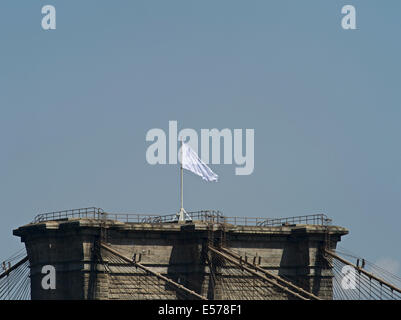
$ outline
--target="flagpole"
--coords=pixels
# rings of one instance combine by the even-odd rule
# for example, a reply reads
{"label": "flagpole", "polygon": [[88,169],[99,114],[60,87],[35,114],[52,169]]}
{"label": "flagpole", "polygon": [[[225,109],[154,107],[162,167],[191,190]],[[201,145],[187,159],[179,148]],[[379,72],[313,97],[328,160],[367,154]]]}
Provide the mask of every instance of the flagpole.
{"label": "flagpole", "polygon": [[183,205],[183,162],[182,164],[183,158],[183,140],[181,140],[181,164],[180,168],[181,180],[181,210],[179,211],[183,211],[184,210]]}
{"label": "flagpole", "polygon": [[180,175],[180,204],[179,221],[183,222],[184,220],[185,222],[185,211],[183,207],[183,139],[182,137],[181,144],[181,156]]}

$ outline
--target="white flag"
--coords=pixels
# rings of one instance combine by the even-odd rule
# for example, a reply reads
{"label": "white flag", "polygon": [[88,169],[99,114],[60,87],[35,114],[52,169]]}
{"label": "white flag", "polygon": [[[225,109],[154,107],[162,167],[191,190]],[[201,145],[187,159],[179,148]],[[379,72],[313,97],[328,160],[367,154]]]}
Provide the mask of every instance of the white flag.
{"label": "white flag", "polygon": [[217,181],[218,177],[205,163],[201,160],[193,149],[187,144],[183,142],[182,149],[182,164],[183,168],[192,172],[199,176],[204,180],[209,181]]}

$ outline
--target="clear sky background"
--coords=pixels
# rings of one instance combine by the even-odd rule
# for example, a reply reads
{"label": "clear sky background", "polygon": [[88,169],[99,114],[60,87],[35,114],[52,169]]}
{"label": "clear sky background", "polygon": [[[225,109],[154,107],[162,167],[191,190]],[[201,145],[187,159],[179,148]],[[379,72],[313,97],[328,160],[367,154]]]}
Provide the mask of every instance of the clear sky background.
{"label": "clear sky background", "polygon": [[[220,177],[219,183],[207,183],[189,173],[185,175],[185,206],[187,210],[218,209],[228,216],[283,217],[323,212],[333,219],[335,224],[350,228],[340,245],[372,261],[385,261],[392,272],[399,272],[401,235],[401,151],[400,147],[401,91],[401,1],[322,0],[239,1],[229,0],[212,1],[54,0],[39,1],[1,0],[0,8],[0,260],[8,257],[22,246],[11,230],[31,221],[37,213],[73,208],[95,206],[111,212],[141,212],[167,214],[177,212],[179,205],[178,165],[151,166],[146,162],[145,153],[150,143],[145,141],[147,130],[154,128],[168,129],[168,120],[177,120],[179,128],[255,129],[255,170],[251,176],[235,176],[235,165],[210,165]],[[57,31],[43,31],[41,27],[41,7],[48,4],[55,5],[57,12]],[[355,5],[357,12],[357,31],[341,29],[341,7],[347,4]]]}

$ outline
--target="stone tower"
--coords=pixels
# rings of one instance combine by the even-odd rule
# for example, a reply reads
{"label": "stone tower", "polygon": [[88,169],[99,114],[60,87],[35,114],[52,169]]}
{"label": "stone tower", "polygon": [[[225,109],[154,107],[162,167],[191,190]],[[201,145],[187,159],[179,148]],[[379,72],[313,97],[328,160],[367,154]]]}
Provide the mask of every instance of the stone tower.
{"label": "stone tower", "polygon": [[[34,222],[14,230],[14,235],[19,236],[26,247],[31,269],[31,299],[190,299],[159,278],[133,265],[125,264],[106,252],[101,247],[101,243],[107,244],[125,256],[136,261],[153,272],[165,277],[208,299],[292,299],[288,294],[262,283],[250,273],[238,266],[225,262],[210,251],[208,246],[223,247],[228,248],[238,256],[239,261],[252,264],[285,279],[323,299],[332,299],[332,272],[330,264],[323,257],[325,247],[335,248],[338,241],[348,232],[345,228],[316,223],[311,225],[308,221],[285,220],[275,224],[240,222],[224,218],[224,223],[213,221],[204,218],[184,223],[164,222],[159,219],[151,219],[134,222],[123,222],[107,214],[107,219],[95,214],[93,216],[55,215]],[[41,269],[46,265],[53,265],[56,271],[56,290],[43,290],[41,283],[44,276]],[[260,291],[255,290],[257,284]]]}

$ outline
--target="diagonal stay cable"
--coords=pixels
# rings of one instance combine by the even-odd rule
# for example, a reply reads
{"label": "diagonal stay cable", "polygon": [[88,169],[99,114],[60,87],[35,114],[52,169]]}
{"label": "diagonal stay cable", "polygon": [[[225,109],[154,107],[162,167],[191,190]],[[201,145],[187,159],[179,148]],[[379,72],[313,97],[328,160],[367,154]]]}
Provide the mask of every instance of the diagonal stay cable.
{"label": "diagonal stay cable", "polygon": [[382,279],[368,272],[361,268],[342,258],[333,252],[329,250],[325,250],[325,252],[334,258],[342,262],[343,263],[353,267],[357,270],[362,273],[368,277],[377,281],[381,284],[384,285],[394,291],[401,293],[401,289],[398,288],[389,283]]}
{"label": "diagonal stay cable", "polygon": [[110,252],[119,257],[125,261],[130,263],[135,266],[136,266],[157,277],[167,282],[178,289],[198,299],[204,300],[208,300],[206,298],[180,284],[179,284],[172,280],[160,274],[141,264],[142,263],[135,262],[130,259],[109,246],[102,243],[101,246],[104,249]]}
{"label": "diagonal stay cable", "polygon": [[[307,291],[300,287],[299,287],[288,281],[256,265],[254,265],[246,261],[243,261],[243,264],[245,264],[250,268],[254,269],[261,272],[267,276],[274,279],[278,282],[286,286],[291,288],[291,290],[293,290],[297,291],[301,294],[306,295],[308,299],[318,300],[322,299],[308,291]],[[226,248],[221,247],[221,250],[236,259],[240,258],[236,253],[232,252]]]}
{"label": "diagonal stay cable", "polygon": [[255,271],[251,268],[243,264],[241,265],[238,261],[237,263],[236,259],[229,255],[211,246],[209,246],[209,250],[223,257],[229,261],[246,270],[250,273],[262,279],[271,284],[292,295],[293,296],[302,300],[308,300],[310,299],[304,297],[298,293],[288,288],[269,278],[265,275],[259,273]]}
{"label": "diagonal stay cable", "polygon": [[17,269],[17,268],[28,260],[28,256],[25,256],[24,258],[11,267],[1,274],[0,275],[0,279],[11,273],[13,270]]}

